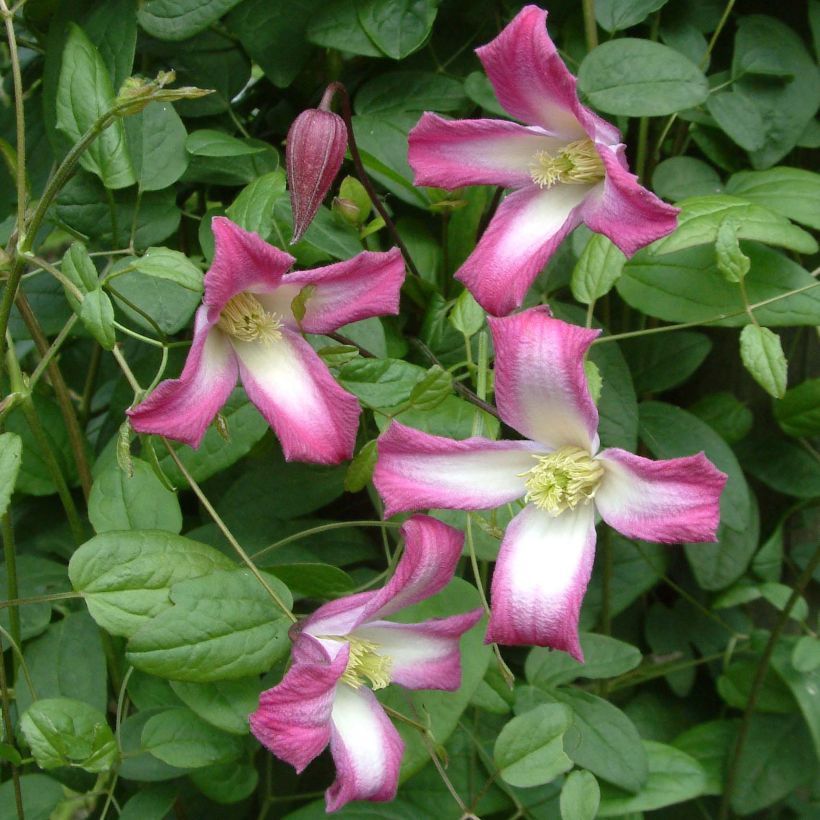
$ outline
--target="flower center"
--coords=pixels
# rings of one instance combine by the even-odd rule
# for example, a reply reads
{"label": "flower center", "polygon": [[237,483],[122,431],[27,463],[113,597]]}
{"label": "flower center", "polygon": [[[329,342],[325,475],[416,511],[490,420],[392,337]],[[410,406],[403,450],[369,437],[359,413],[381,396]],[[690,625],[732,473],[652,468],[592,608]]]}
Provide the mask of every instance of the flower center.
{"label": "flower center", "polygon": [[376,654],[377,644],[364,639],[349,636],[337,639],[347,641],[350,647],[348,664],[340,680],[357,689],[364,684],[368,678],[374,691],[389,686],[392,663],[392,657]]}
{"label": "flower center", "polygon": [[567,509],[573,510],[580,504],[587,504],[594,496],[600,484],[604,471],[600,463],[581,448],[573,446],[565,446],[545,456],[535,456],[538,462],[535,467],[521,475],[527,476],[525,484],[527,491],[524,502],[532,502],[537,508],[545,510],[555,517]]}
{"label": "flower center", "polygon": [[282,338],[281,330],[283,323],[277,314],[266,311],[256,297],[247,292],[241,292],[229,300],[223,309],[217,324],[220,328],[233,337],[246,342],[260,341],[268,346]]}
{"label": "flower center", "polygon": [[571,184],[586,184],[598,182],[605,177],[605,169],[593,142],[588,138],[569,143],[554,153],[542,150],[535,153],[529,167],[533,182],[542,188],[550,187],[559,182]]}

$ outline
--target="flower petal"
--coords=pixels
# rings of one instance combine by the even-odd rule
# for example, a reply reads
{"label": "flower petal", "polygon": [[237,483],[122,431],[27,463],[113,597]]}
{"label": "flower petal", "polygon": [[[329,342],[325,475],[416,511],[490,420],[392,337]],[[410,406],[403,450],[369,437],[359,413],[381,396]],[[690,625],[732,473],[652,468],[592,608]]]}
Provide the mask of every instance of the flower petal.
{"label": "flower petal", "polygon": [[515,517],[508,527],[502,544],[492,581],[491,598],[491,612],[486,641],[516,645],[521,644],[547,646],[565,651],[581,662],[583,658],[578,636],[578,622],[581,605],[592,569],[596,537],[593,506],[589,504],[555,517],[531,504]]}
{"label": "flower petal", "polygon": [[376,643],[376,653],[391,657],[390,678],[392,682],[410,689],[435,689],[453,691],[459,688],[461,681],[461,669],[460,636],[478,623],[484,611],[480,608],[464,614],[412,624],[403,624],[384,621],[371,621],[354,630],[353,636]]}
{"label": "flower petal", "polygon": [[688,457],[657,461],[641,457],[616,448],[603,450],[597,457],[606,471],[595,497],[595,504],[604,520],[627,537],[668,543],[714,541],[719,520],[719,498],[727,477],[712,464],[703,453]]}
{"label": "flower petal", "polygon": [[330,746],[337,773],[337,779],[326,792],[326,807],[328,812],[336,811],[352,800],[388,801],[393,799],[397,790],[399,771],[404,745],[397,731],[370,689],[366,687],[356,689],[341,683],[337,688],[333,708]]}
{"label": "flower petal", "polygon": [[306,341],[288,329],[282,328],[282,339],[267,345],[259,341],[243,342],[236,339],[231,340],[238,357],[241,381],[249,397],[276,432],[287,460],[299,460],[315,463],[334,464],[351,457],[354,448],[360,410],[357,399],[338,385],[324,364]]}
{"label": "flower petal", "polygon": [[592,230],[604,234],[629,257],[639,249],[675,230],[680,209],[665,203],[648,190],[640,185],[636,176],[628,171],[624,157],[625,145],[619,145],[612,149],[599,147],[599,153],[606,169],[606,176],[603,186],[597,187],[582,206],[581,214],[584,222]]}
{"label": "flower petal", "polygon": [[211,222],[215,240],[215,255],[211,266],[205,276],[204,284],[205,288],[204,303],[211,308],[211,321],[217,321],[219,313],[233,296],[243,291],[267,292],[275,289],[280,283],[282,276],[294,262],[294,257],[270,245],[255,233],[246,231],[225,217],[214,217]]}
{"label": "flower petal", "polygon": [[415,184],[455,189],[462,186],[483,184],[516,187],[533,185],[530,168],[535,154],[540,151],[554,152],[562,148],[566,141],[546,135],[541,129],[526,127],[509,121],[485,119],[471,120],[448,120],[426,111],[408,136],[409,147],[408,160],[415,173]]}
{"label": "flower petal", "polygon": [[405,548],[391,579],[382,589],[344,597],[323,605],[299,625],[302,629],[314,636],[328,635],[345,636],[366,621],[388,616],[405,607],[431,596],[442,589],[452,578],[463,547],[463,534],[438,520],[425,515],[416,515],[407,520],[400,529],[405,542]]}
{"label": "flower petal", "polygon": [[375,316],[398,313],[400,292],[405,276],[404,262],[398,247],[386,252],[363,252],[348,260],[330,265],[305,271],[295,272],[284,277],[285,286],[301,289],[306,286],[315,287],[306,301],[306,312],[301,322],[302,330],[311,333],[329,333],[348,323]]}
{"label": "flower petal", "polygon": [[235,354],[225,335],[208,321],[207,308],[199,307],[196,315],[193,342],[180,378],[162,381],[144,402],[126,411],[132,426],[138,432],[162,435],[185,443],[195,448],[199,446],[208,426],[229,396],[237,382],[237,366]]}
{"label": "flower petal", "polygon": [[289,763],[300,773],[327,745],[331,737],[331,716],[337,684],[347,665],[350,648],[345,645],[331,662],[319,643],[309,636],[302,636],[297,639],[299,652],[294,651],[294,662],[278,685],[262,693],[258,709],[249,716],[250,729],[259,741],[279,758]]}
{"label": "flower petal", "polygon": [[592,453],[598,448],[598,413],[589,391],[583,365],[584,354],[600,331],[587,329],[552,318],[547,307],[530,309],[509,317],[489,319],[495,350],[495,381],[496,403],[502,419],[525,436],[553,448],[569,445],[580,446]]}
{"label": "flower petal", "polygon": [[530,286],[564,237],[581,222],[580,206],[587,194],[596,186],[558,183],[549,188],[541,189],[533,184],[509,195],[503,200],[475,248],[456,274],[456,278],[462,281],[483,308],[494,315],[504,315],[521,305]]}
{"label": "flower petal", "polygon": [[588,136],[610,142],[619,142],[618,130],[579,104],[576,89],[576,81],[561,59],[546,30],[547,13],[533,4],[523,8],[494,40],[476,51],[494,88],[500,104],[514,117],[526,123],[539,125],[551,133],[567,140],[574,140]]}
{"label": "flower petal", "polygon": [[378,439],[379,458],[373,476],[374,484],[385,502],[385,516],[389,517],[401,511],[435,508],[466,509],[490,509],[525,495],[525,482],[522,475],[534,466],[533,455],[541,449],[534,442],[516,441],[492,441],[479,437],[458,441],[425,433],[395,422]]}

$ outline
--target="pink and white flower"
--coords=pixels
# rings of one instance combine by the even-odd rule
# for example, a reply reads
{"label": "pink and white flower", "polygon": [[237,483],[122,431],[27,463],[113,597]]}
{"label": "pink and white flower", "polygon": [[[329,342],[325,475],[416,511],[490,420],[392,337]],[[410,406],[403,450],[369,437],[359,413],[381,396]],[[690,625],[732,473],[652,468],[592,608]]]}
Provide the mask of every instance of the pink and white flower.
{"label": "pink and white flower", "polygon": [[329,745],[338,776],[326,793],[327,811],[336,811],[352,800],[390,801],[396,794],[404,743],[373,693],[393,682],[410,689],[457,690],[461,681],[459,638],[479,620],[483,610],[411,624],[383,620],[404,608],[436,594],[452,579],[463,545],[463,535],[454,529],[428,516],[414,516],[401,527],[406,547],[391,581],[380,590],[351,595],[326,604],[293,628],[292,664],[279,684],[261,694],[259,708],[250,717],[251,729],[260,742],[299,773]]}
{"label": "pink and white flower", "polygon": [[[135,431],[158,434],[198,447],[209,425],[240,379],[248,396],[276,432],[287,459],[330,464],[352,457],[360,412],[357,399],[338,385],[301,332],[323,334],[360,319],[398,312],[400,289],[404,279],[404,264],[397,248],[385,253],[364,252],[346,261],[305,271],[287,273],[295,259],[221,216],[212,220],[216,244],[214,262],[205,277],[203,303],[196,313],[192,346],[180,378],[162,382],[142,403],[127,411]],[[294,299],[304,312],[294,315]]]}
{"label": "pink and white flower", "polygon": [[581,604],[593,566],[596,509],[606,523],[628,537],[661,542],[714,541],[719,518],[719,499],[726,477],[703,454],[655,462],[614,447],[599,451],[598,411],[589,393],[583,366],[584,355],[599,332],[552,319],[547,308],[534,308],[509,317],[488,319],[495,344],[495,384],[497,407],[503,421],[526,437],[518,441],[492,441],[478,437],[456,441],[415,430],[394,422],[380,438],[374,482],[385,503],[385,515],[434,507],[473,510],[492,508],[522,499],[524,506],[509,525],[502,542],[492,581],[491,616],[486,640],[504,644],[531,644],[559,648],[582,660],[577,628]]}
{"label": "pink and white flower", "polygon": [[504,199],[473,252],[455,275],[490,314],[505,315],[522,303],[527,290],[564,237],[581,223],[607,236],[627,255],[674,230],[678,211],[642,187],[628,169],[619,130],[579,103],[575,80],[562,61],[545,28],[547,12],[533,5],[525,6],[492,42],[476,50],[501,104],[511,116],[530,125],[491,119],[449,121],[427,111],[409,135],[409,162],[415,172],[415,183],[452,189],[468,185],[494,185],[516,189]]}

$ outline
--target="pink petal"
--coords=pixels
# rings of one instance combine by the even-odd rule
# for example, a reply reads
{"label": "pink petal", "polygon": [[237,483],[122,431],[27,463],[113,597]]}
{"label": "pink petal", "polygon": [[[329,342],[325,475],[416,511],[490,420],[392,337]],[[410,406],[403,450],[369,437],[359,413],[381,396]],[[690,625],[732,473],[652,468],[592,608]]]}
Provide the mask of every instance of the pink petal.
{"label": "pink petal", "polygon": [[404,263],[400,252],[396,247],[387,252],[363,252],[346,261],[305,271],[295,272],[284,277],[285,286],[300,289],[308,285],[315,288],[307,299],[305,315],[301,322],[302,330],[311,333],[326,333],[334,331],[343,325],[370,317],[398,313],[400,292],[405,276]]}
{"label": "pink petal", "polygon": [[279,758],[292,765],[299,774],[327,745],[331,737],[331,716],[337,684],[347,665],[350,650],[346,645],[331,662],[318,642],[309,636],[298,638],[299,656],[278,685],[262,693],[258,709],[249,716],[250,728],[259,741]]}
{"label": "pink petal", "polygon": [[497,407],[503,420],[525,436],[553,448],[573,444],[594,453],[598,446],[598,412],[590,395],[583,366],[583,356],[600,331],[587,329],[552,318],[547,307],[536,307],[505,318],[489,318],[495,349],[495,387]]}
{"label": "pink petal", "polygon": [[576,89],[576,81],[564,64],[546,30],[546,12],[532,4],[523,8],[492,42],[476,50],[501,104],[513,117],[527,123],[539,125],[551,133],[567,140],[579,139],[588,136],[611,143],[619,141],[618,130],[579,104]]}
{"label": "pink petal", "polygon": [[457,441],[419,431],[394,421],[378,441],[379,456],[372,480],[385,503],[385,516],[389,517],[401,511],[435,508],[466,509],[490,509],[525,495],[525,483],[522,475],[534,466],[533,453],[540,449],[533,442],[517,441],[492,441],[478,437]]}
{"label": "pink petal", "polygon": [[299,460],[315,463],[334,464],[351,457],[354,448],[360,410],[357,399],[338,386],[325,365],[306,341],[288,329],[282,328],[282,339],[267,345],[259,341],[247,342],[231,339],[239,361],[240,378],[247,394],[276,432],[287,460]]}
{"label": "pink petal", "polygon": [[719,520],[719,498],[727,477],[701,453],[689,457],[655,461],[613,448],[602,451],[597,457],[606,471],[595,497],[596,507],[605,521],[627,537],[668,543],[714,541]]}
{"label": "pink petal", "polygon": [[404,745],[397,731],[370,689],[363,687],[356,689],[341,683],[337,689],[332,713],[331,752],[337,771],[337,779],[326,792],[326,807],[328,812],[336,811],[352,800],[388,801],[393,799],[397,789],[399,772]]}
{"label": "pink petal", "polygon": [[596,186],[558,183],[549,188],[541,189],[534,184],[508,195],[502,202],[472,253],[456,273],[456,278],[462,281],[483,308],[494,315],[505,315],[522,304],[528,290],[536,277],[565,236],[581,222],[580,206],[586,196]]}
{"label": "pink petal", "polygon": [[409,148],[408,160],[415,173],[415,184],[435,186],[452,189],[467,185],[485,184],[516,188],[533,185],[530,168],[536,153],[540,151],[555,152],[564,146],[565,142],[546,135],[539,129],[526,127],[508,121],[484,119],[450,121],[427,111],[408,135]]}
{"label": "pink petal", "polygon": [[148,398],[135,407],[126,411],[132,426],[137,432],[163,435],[198,448],[209,425],[229,396],[237,382],[237,366],[234,352],[224,333],[212,326],[207,317],[207,307],[199,307],[196,315],[193,342],[180,378],[161,382]]}
{"label": "pink petal", "polygon": [[225,217],[214,217],[211,222],[215,240],[215,254],[211,267],[205,276],[204,284],[205,288],[204,304],[211,308],[211,321],[217,322],[219,313],[233,296],[244,291],[269,292],[279,285],[283,274],[288,270],[295,260],[292,256],[270,245],[255,233],[246,231]]}
{"label": "pink petal", "polygon": [[637,177],[628,171],[624,157],[625,146],[620,145],[612,149],[599,147],[599,153],[606,169],[606,176],[603,186],[597,188],[583,204],[581,214],[584,222],[592,230],[607,235],[629,258],[639,249],[675,230],[679,209],[664,202],[639,184]]}
{"label": "pink petal", "polygon": [[403,624],[384,621],[371,621],[354,630],[355,637],[371,641],[377,644],[377,653],[391,657],[392,663],[390,673],[391,682],[412,689],[435,689],[453,691],[459,688],[461,682],[460,637],[480,620],[484,610],[479,608],[465,614],[413,624]]}
{"label": "pink petal", "polygon": [[508,527],[502,544],[492,581],[491,598],[491,612],[486,641],[515,645],[521,644],[547,646],[567,652],[579,661],[584,662],[578,636],[578,622],[581,605],[592,569],[596,537],[594,523],[594,507],[589,504],[554,517],[530,504],[515,517]]}

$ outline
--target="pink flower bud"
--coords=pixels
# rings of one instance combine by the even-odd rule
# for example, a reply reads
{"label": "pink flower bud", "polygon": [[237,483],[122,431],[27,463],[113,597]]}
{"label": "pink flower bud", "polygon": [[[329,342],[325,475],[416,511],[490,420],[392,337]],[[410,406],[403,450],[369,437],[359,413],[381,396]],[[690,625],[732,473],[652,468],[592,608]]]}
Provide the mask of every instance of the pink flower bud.
{"label": "pink flower bud", "polygon": [[286,152],[286,163],[293,217],[293,232],[291,244],[297,242],[308,228],[340,168],[347,146],[347,133],[344,119],[328,110],[332,92],[330,88],[325,94],[319,108],[303,111],[294,121],[288,133]]}

